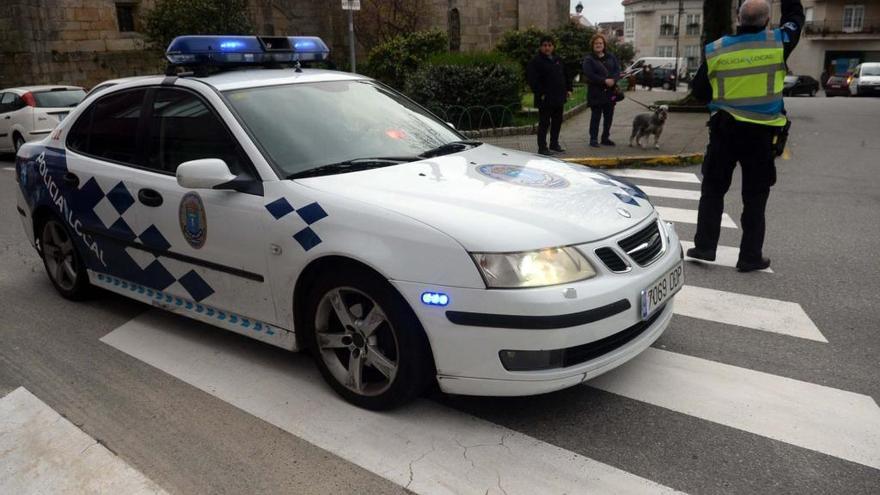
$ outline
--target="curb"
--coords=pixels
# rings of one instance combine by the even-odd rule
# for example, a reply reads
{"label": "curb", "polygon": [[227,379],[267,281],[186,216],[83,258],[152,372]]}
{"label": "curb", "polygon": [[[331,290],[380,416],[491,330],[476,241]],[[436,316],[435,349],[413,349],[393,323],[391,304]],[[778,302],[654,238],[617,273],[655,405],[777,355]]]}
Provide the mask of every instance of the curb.
{"label": "curb", "polygon": [[[525,125],[527,126],[511,127],[493,128],[477,130],[460,131],[461,134],[471,139],[491,137],[530,135],[537,133],[538,124]],[[563,115],[563,122],[564,122],[582,112],[588,108],[586,101],[566,111]]]}
{"label": "curb", "polygon": [[663,166],[688,166],[702,163],[704,157],[704,153],[686,153],[688,154],[670,155],[636,156],[612,157],[586,157],[562,158],[566,161],[594,168],[606,168],[610,169],[637,166],[648,166],[652,167]]}

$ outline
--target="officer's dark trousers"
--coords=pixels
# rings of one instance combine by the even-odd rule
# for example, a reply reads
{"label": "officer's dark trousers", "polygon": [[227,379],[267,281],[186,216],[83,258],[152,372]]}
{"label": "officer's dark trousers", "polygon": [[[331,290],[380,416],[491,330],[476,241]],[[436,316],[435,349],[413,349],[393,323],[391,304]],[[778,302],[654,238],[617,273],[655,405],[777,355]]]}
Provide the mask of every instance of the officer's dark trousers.
{"label": "officer's dark trousers", "polygon": [[602,119],[603,128],[601,137],[603,141],[610,139],[610,132],[613,120],[614,104],[610,103],[600,106],[591,106],[591,113],[590,126],[589,133],[591,142],[597,142],[598,140],[600,119]]}
{"label": "officer's dark trousers", "polygon": [[771,186],[777,181],[773,149],[773,127],[738,122],[724,112],[719,112],[710,120],[710,140],[702,168],[703,176],[697,229],[694,241],[696,247],[701,250],[715,252],[719,240],[721,219],[724,207],[724,197],[731,184],[733,172],[737,162],[741,165],[743,210],[741,218],[742,235],[739,261],[754,262],[761,260],[765,231],[765,210]]}
{"label": "officer's dark trousers", "polygon": [[539,150],[544,150],[548,148],[547,141],[547,133],[549,128],[550,134],[550,145],[555,147],[559,145],[558,141],[562,123],[564,105],[552,106],[554,105],[542,105],[539,109],[539,123],[537,135]]}

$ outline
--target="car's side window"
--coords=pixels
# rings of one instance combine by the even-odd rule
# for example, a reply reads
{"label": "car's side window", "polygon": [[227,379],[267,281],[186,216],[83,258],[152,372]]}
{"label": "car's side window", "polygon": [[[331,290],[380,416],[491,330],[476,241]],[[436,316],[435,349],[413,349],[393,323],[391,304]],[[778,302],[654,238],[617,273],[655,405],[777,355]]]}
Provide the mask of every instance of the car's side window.
{"label": "car's side window", "polygon": [[149,125],[149,139],[146,166],[153,169],[174,173],[180,164],[187,161],[209,158],[215,158],[224,160],[233,174],[239,174],[247,168],[247,161],[233,137],[219,118],[204,101],[192,92],[180,89],[163,88],[157,91],[153,104]]}
{"label": "car's side window", "polygon": [[120,163],[140,165],[138,154],[138,125],[146,89],[111,94],[94,102],[78,119],[68,136],[68,148],[97,157]]}
{"label": "car's side window", "polygon": [[7,92],[5,93],[0,93],[0,113],[6,113],[14,110],[13,107],[14,93]]}

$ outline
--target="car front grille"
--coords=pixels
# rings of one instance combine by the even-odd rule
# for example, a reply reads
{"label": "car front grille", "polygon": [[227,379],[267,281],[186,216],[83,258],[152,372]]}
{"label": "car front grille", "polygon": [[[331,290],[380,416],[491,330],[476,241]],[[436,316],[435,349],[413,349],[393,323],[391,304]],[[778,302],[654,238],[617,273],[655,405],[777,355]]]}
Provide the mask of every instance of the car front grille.
{"label": "car front grille", "polygon": [[628,256],[641,266],[647,266],[657,259],[663,251],[663,244],[662,235],[659,229],[659,224],[655,221],[645,228],[633,235],[621,240],[618,244]]}
{"label": "car front grille", "polygon": [[629,267],[623,259],[612,249],[608,247],[604,247],[596,249],[595,253],[604,264],[613,272],[619,273],[627,271]]}

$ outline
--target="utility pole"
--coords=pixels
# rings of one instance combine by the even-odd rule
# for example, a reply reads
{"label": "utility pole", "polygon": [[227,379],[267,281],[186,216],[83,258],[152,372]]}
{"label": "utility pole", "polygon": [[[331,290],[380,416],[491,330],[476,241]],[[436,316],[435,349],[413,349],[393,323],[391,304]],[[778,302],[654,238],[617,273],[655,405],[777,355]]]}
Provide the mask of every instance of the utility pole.
{"label": "utility pole", "polygon": [[677,91],[679,79],[680,41],[681,34],[680,33],[681,18],[684,13],[683,0],[679,0],[678,14],[676,20],[676,31],[675,66],[673,91]]}

